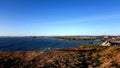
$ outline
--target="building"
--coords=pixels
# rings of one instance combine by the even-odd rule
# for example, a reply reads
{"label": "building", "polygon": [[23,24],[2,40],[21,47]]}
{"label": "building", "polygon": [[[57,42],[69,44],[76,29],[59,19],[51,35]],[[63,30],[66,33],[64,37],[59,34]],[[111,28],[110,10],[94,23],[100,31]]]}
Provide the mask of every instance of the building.
{"label": "building", "polygon": [[101,44],[103,46],[120,46],[120,41],[106,41]]}
{"label": "building", "polygon": [[110,46],[112,44],[110,42],[106,41],[101,44],[103,46]]}

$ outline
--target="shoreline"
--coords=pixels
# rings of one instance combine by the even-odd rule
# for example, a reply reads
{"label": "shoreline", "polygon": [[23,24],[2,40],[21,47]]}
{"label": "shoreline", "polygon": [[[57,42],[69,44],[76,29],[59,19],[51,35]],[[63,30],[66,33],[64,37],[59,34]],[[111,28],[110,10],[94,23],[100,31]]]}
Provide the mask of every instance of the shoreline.
{"label": "shoreline", "polygon": [[[6,52],[0,52],[0,68],[4,68],[7,67],[7,68],[11,67],[16,68],[16,67],[18,68],[22,68],[20,67],[25,68],[23,67],[28,68],[36,68],[40,67],[45,68],[51,67],[56,68],[77,67],[87,68],[96,67],[101,68],[105,67],[110,68],[108,67],[113,67],[118,66],[116,67],[120,67],[120,58],[119,60],[120,54],[120,46],[103,46],[87,45],[82,45],[82,46],[67,48],[60,49],[54,50],[37,51],[22,51]],[[113,66],[112,65],[112,64],[116,64],[117,65]]]}

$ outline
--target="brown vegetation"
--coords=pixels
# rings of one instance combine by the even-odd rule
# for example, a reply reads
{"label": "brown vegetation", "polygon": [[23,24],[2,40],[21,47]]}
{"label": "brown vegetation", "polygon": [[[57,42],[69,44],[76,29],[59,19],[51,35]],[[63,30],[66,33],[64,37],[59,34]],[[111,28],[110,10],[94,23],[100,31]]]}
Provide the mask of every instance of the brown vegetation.
{"label": "brown vegetation", "polygon": [[54,50],[40,51],[24,51],[8,52],[0,52],[0,68],[120,68],[120,58],[119,60],[120,54],[120,47],[118,46],[113,46],[107,47],[92,45],[85,45],[87,46],[83,45],[85,46],[81,46],[74,48],[66,48],[58,50]]}

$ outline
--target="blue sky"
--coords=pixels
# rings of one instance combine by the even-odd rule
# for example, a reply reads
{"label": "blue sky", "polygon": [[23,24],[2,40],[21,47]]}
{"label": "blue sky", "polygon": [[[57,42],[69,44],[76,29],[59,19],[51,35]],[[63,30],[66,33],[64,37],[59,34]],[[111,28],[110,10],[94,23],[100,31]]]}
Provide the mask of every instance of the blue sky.
{"label": "blue sky", "polygon": [[41,36],[60,35],[103,35],[105,34],[110,35],[120,35],[120,0],[0,0],[0,36]]}

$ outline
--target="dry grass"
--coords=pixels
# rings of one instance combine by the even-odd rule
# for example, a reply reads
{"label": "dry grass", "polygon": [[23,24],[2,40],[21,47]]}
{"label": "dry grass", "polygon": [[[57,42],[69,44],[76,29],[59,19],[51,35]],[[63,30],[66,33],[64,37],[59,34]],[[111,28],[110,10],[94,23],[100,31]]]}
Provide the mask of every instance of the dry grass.
{"label": "dry grass", "polygon": [[118,46],[105,47],[101,46],[91,45],[82,45],[84,46],[80,46],[75,48],[68,48],[57,50],[40,51],[26,51],[10,52],[0,52],[0,68],[120,68],[120,47]]}

